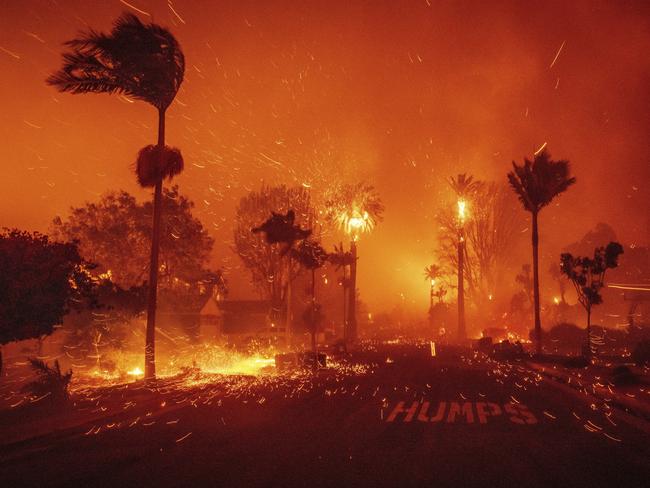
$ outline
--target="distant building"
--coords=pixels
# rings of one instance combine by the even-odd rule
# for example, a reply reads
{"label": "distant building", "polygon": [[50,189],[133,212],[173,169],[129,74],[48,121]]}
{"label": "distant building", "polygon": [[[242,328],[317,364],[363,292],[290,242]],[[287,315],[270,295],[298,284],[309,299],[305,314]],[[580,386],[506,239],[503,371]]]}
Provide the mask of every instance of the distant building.
{"label": "distant building", "polygon": [[223,337],[229,340],[231,336],[249,335],[266,335],[271,334],[276,335],[284,332],[284,328],[271,322],[269,318],[270,305],[268,301],[254,300],[223,300],[209,299],[200,311],[200,319],[201,335],[205,338],[219,338]]}

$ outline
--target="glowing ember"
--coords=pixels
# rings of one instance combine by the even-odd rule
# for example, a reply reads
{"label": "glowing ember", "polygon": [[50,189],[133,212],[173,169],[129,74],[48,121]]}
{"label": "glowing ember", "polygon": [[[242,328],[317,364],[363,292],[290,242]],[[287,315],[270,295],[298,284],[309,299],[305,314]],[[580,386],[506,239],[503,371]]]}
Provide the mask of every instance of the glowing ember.
{"label": "glowing ember", "polygon": [[141,368],[137,367],[136,367],[131,370],[127,371],[127,375],[132,376],[143,376],[144,374],[144,373]]}

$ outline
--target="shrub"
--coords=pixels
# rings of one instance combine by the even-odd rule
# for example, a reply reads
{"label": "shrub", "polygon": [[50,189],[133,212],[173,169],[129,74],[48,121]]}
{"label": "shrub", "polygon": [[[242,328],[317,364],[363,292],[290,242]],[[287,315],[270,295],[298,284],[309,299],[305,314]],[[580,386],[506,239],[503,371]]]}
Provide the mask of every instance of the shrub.
{"label": "shrub", "polygon": [[612,369],[612,382],[618,386],[636,384],[638,381],[638,377],[629,367],[625,366],[618,366]]}
{"label": "shrub", "polygon": [[632,352],[632,360],[639,366],[650,365],[650,339],[639,341]]}
{"label": "shrub", "polygon": [[68,388],[72,375],[72,370],[62,373],[58,360],[55,361],[53,367],[48,366],[44,361],[30,357],[29,362],[37,374],[37,379],[27,384],[23,390],[28,392],[34,396],[39,397],[50,396],[51,403],[59,403],[64,402],[69,398]]}

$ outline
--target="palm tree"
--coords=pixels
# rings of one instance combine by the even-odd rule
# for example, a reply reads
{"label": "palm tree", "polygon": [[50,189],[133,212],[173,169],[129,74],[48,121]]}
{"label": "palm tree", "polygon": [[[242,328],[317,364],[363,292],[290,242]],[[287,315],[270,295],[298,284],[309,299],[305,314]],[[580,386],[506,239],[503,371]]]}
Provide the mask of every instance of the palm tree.
{"label": "palm tree", "polygon": [[425,281],[430,281],[430,312],[433,308],[433,303],[434,291],[435,281],[440,278],[441,272],[441,268],[434,264],[432,264],[424,268],[424,277]]}
{"label": "palm tree", "polygon": [[383,219],[384,205],[374,186],[366,182],[357,182],[359,183],[341,185],[331,190],[326,201],[327,215],[328,220],[337,224],[339,228],[349,235],[351,240],[350,249],[352,256],[352,262],[350,266],[350,289],[347,326],[349,330],[345,337],[354,342],[357,338],[356,301],[357,293],[356,281],[357,269],[357,244],[360,234],[372,231],[378,222]]}
{"label": "palm tree", "polygon": [[337,271],[340,269],[344,272],[340,280],[343,291],[343,325],[344,343],[347,344],[349,331],[347,323],[348,318],[347,315],[348,290],[350,285],[350,281],[346,270],[348,266],[351,266],[354,260],[351,251],[345,251],[341,242],[338,246],[334,245],[334,252],[329,254],[328,257],[329,262],[335,266]]}
{"label": "palm tree", "polygon": [[465,248],[464,225],[466,214],[466,199],[472,195],[482,186],[482,182],[473,179],[473,176],[468,176],[464,173],[458,175],[455,180],[452,176],[448,181],[457,198],[458,214],[458,238],[457,242],[458,264],[458,337],[462,342],[466,337],[465,313],[464,308],[464,273],[466,248]]}
{"label": "palm tree", "polygon": [[316,336],[320,319],[320,307],[316,301],[316,281],[315,276],[316,270],[324,265],[328,258],[328,254],[318,242],[312,239],[306,239],[301,242],[298,247],[292,250],[292,254],[299,263],[303,267],[311,272],[311,302],[305,317],[311,333],[312,351],[315,355],[314,362],[315,367],[318,367],[317,346]]}
{"label": "palm tree", "polygon": [[280,255],[288,257],[288,269],[286,303],[286,310],[287,310],[285,331],[287,339],[287,345],[290,345],[291,335],[291,318],[292,312],[291,305],[291,273],[294,244],[298,241],[302,241],[310,236],[313,230],[309,229],[302,229],[299,224],[295,224],[295,210],[289,209],[286,214],[277,213],[272,211],[270,217],[260,225],[252,229],[251,232],[256,234],[261,232],[265,234],[265,239],[268,245],[279,244],[283,246]]}
{"label": "palm tree", "polygon": [[168,30],[152,23],[144,24],[133,14],[125,13],[115,21],[112,31],[108,35],[91,30],[65,43],[71,50],[63,54],[63,67],[47,79],[47,83],[54,86],[60,91],[74,94],[93,93],[117,93],[152,104],[158,112],[158,141],[156,146],[148,146],[139,152],[136,164],[136,174],[142,187],[154,187],[154,209],[148,299],[145,356],[145,379],[155,379],[155,324],[162,196],[162,184],[165,177],[171,178],[183,170],[183,160],[179,150],[165,146],[165,117],[166,111],[174,99],[182,83],[185,69],[184,55],[178,42]]}
{"label": "palm tree", "polygon": [[533,276],[533,290],[536,352],[541,355],[541,333],[538,257],[539,236],[538,231],[538,215],[542,208],[548,205],[556,196],[561,194],[576,182],[576,178],[570,176],[570,166],[567,160],[552,161],[548,152],[543,151],[534,156],[533,162],[524,157],[524,164],[520,166],[513,161],[513,171],[509,172],[507,176],[510,184],[521,202],[525,210],[531,213],[532,219]]}

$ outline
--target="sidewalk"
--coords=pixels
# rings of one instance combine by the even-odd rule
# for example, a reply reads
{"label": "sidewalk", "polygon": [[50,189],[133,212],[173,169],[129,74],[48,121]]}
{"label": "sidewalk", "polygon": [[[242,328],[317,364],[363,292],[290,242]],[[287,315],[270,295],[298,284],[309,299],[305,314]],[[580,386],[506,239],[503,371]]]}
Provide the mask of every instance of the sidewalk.
{"label": "sidewalk", "polygon": [[596,365],[578,369],[572,369],[561,365],[549,363],[542,363],[529,360],[525,364],[534,371],[585,394],[590,395],[650,423],[650,378],[647,372],[638,368],[632,368],[639,376],[639,382],[631,385],[617,386],[611,382],[611,369]]}

